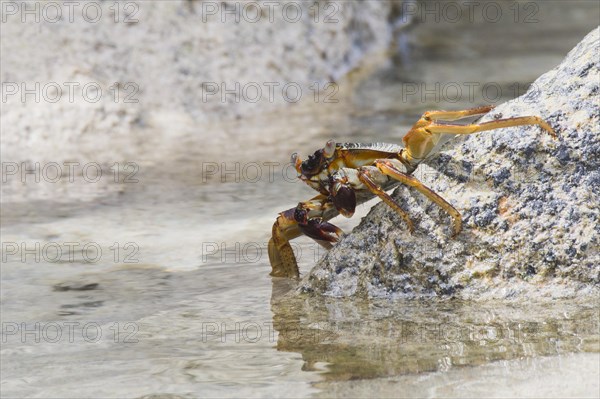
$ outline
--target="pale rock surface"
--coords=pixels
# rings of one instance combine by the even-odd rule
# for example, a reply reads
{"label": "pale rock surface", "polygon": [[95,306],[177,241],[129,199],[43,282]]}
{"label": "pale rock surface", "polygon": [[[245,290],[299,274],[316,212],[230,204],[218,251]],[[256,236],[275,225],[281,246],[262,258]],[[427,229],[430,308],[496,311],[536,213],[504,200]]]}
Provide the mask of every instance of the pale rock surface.
{"label": "pale rock surface", "polygon": [[[218,148],[235,141],[246,143],[259,141],[260,128],[252,137],[231,137],[225,122],[288,108],[296,104],[297,88],[301,88],[302,101],[309,99],[317,89],[344,76],[374,55],[386,51],[393,35],[388,20],[393,5],[387,1],[317,3],[319,8],[307,2],[259,2],[261,16],[243,2],[191,1],[170,1],[115,3],[110,2],[78,3],[70,8],[59,2],[52,5],[9,2],[3,5],[2,40],[2,160],[13,162],[97,162],[104,165],[127,160],[146,165],[170,159],[191,147]],[[37,97],[33,94],[22,95],[24,90],[37,91]]]}

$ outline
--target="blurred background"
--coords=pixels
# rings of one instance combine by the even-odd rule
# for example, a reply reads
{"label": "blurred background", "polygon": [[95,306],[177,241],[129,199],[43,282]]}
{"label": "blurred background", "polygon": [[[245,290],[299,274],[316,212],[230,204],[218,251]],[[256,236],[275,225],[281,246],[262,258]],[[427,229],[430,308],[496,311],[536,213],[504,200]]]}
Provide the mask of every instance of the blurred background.
{"label": "blurred background", "polygon": [[[271,308],[272,284],[266,246],[276,214],[314,195],[289,168],[290,153],[311,154],[331,138],[341,142],[401,142],[402,136],[424,111],[432,109],[462,109],[483,104],[498,104],[521,95],[537,77],[554,67],[600,21],[600,7],[596,1],[286,1],[258,2],[185,0],[181,1],[93,1],[77,3],[44,1],[0,2],[2,210],[2,388],[10,396],[99,396],[136,397],[155,394],[222,396],[306,396],[343,388],[319,384],[328,370],[326,363],[344,363],[348,357],[303,361],[304,345],[280,344],[273,319],[290,317],[286,311]],[[423,351],[423,368],[403,368],[398,360],[387,370],[361,374],[359,366],[333,374],[332,381],[451,369],[435,342]],[[304,273],[324,254],[308,240],[299,239],[295,248]],[[361,308],[342,311],[333,303],[315,312],[317,321],[351,313],[368,317],[370,311]],[[239,322],[262,326],[260,339],[239,339]],[[517,343],[509,358],[554,352]],[[485,354],[454,353],[468,365],[487,363]],[[348,232],[370,208],[367,203],[352,220],[335,222]],[[477,378],[461,370],[461,378],[473,382]],[[411,379],[414,393],[423,387]],[[336,346],[332,352],[347,354]]]}

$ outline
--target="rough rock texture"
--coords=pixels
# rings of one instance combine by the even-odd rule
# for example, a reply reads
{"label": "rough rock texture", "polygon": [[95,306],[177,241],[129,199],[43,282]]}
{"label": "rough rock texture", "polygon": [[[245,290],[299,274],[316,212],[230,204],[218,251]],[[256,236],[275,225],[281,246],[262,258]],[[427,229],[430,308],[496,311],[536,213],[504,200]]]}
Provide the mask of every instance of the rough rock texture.
{"label": "rough rock texture", "polygon": [[445,151],[415,172],[416,176],[454,205],[463,215],[463,232],[455,239],[450,238],[450,218],[436,206],[406,187],[400,187],[392,194],[414,218],[416,231],[411,237],[400,218],[385,204],[377,204],[354,231],[343,238],[303,280],[301,289],[336,296],[401,297],[457,297],[467,299],[510,299],[553,298],[599,294],[600,278],[600,117],[599,96],[600,92],[599,37],[597,28],[574,48],[559,66],[540,77],[523,96],[500,106],[481,120],[486,121],[498,116],[539,115],[552,125],[560,137],[556,142],[536,127],[510,128],[459,138],[448,144]]}
{"label": "rough rock texture", "polygon": [[[116,3],[106,2],[63,6],[62,2],[30,4],[11,2],[3,7],[2,36],[2,79],[3,85],[2,130],[2,161],[79,161],[112,162],[133,159],[138,163],[161,160],[175,152],[173,146],[185,147],[189,136],[199,136],[206,147],[229,139],[224,128],[214,128],[213,124],[291,106],[296,97],[293,87],[283,94],[283,87],[289,83],[301,88],[304,100],[313,96],[310,86],[335,81],[376,53],[385,51],[391,40],[390,16],[392,3],[384,1],[318,3],[319,13],[310,2],[259,2],[248,8],[244,2],[171,1]],[[85,95],[82,90],[88,83],[103,90],[99,97],[93,89]],[[23,89],[37,91],[38,95],[28,94],[22,102]],[[222,88],[234,92],[222,99]],[[219,89],[215,95],[203,95],[214,90]],[[73,90],[73,101],[69,97],[70,86]],[[269,86],[275,91],[271,101]]]}

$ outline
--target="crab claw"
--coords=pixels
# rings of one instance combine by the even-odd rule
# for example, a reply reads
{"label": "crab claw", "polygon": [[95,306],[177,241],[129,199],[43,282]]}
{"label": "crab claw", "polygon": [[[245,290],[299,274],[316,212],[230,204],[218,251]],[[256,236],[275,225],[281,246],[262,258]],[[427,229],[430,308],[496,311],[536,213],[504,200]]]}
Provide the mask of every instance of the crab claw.
{"label": "crab claw", "polygon": [[320,217],[309,217],[310,207],[309,208],[306,203],[299,203],[294,212],[294,220],[298,223],[298,227],[302,233],[309,237],[319,241],[332,242],[337,242],[342,233],[341,229],[334,225],[325,221]]}
{"label": "crab claw", "polygon": [[298,224],[298,226],[303,233],[307,236],[314,239],[319,241],[323,241],[332,243],[337,242],[342,234],[342,230],[336,226],[323,220],[322,218],[313,218],[308,220],[306,224]]}
{"label": "crab claw", "polygon": [[330,198],[338,212],[344,216],[349,218],[354,214],[357,202],[356,195],[354,189],[348,184],[349,178],[346,172],[339,171],[330,176],[329,184],[330,190]]}
{"label": "crab claw", "polygon": [[332,200],[337,210],[344,216],[349,218],[354,214],[356,206],[356,195],[354,190],[350,186],[339,183],[335,183],[332,192]]}

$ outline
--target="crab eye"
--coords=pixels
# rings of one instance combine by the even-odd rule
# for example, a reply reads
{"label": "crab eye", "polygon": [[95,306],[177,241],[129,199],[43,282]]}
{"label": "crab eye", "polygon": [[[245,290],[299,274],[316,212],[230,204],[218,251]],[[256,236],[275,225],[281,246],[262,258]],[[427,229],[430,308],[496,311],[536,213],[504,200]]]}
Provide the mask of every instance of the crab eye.
{"label": "crab eye", "polygon": [[300,158],[297,153],[293,153],[291,156],[291,163],[294,167],[299,175],[300,173],[301,175],[301,168],[302,162]]}
{"label": "crab eye", "polygon": [[327,158],[331,158],[334,154],[335,152],[336,144],[334,140],[329,140],[326,144],[323,151],[323,155]]}

